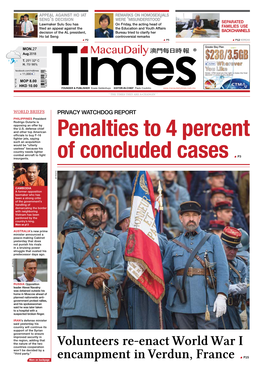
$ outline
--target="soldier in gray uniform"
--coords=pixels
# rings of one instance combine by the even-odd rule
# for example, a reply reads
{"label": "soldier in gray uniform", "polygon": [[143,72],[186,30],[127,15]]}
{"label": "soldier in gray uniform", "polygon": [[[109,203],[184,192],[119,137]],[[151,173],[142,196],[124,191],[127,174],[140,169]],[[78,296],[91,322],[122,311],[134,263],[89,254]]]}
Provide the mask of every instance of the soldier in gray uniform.
{"label": "soldier in gray uniform", "polygon": [[[170,286],[167,301],[167,309],[174,313],[178,327],[181,329],[217,329],[218,323],[218,318],[223,315],[226,310],[226,302],[228,291],[228,267],[225,253],[219,237],[211,233],[207,233],[200,229],[199,225],[201,218],[201,205],[193,201],[188,201],[180,205],[179,217],[184,228],[184,232],[177,238],[170,241],[163,261],[164,277],[166,283],[172,279],[173,283]],[[214,285],[214,273],[217,272],[217,286]],[[213,263],[213,270],[209,267]]]}
{"label": "soldier in gray uniform", "polygon": [[177,179],[177,172],[175,171],[164,171],[162,172],[163,180],[163,190],[166,192],[167,196],[166,200],[167,199],[170,207],[174,207],[177,211],[178,210],[181,203],[190,199],[189,193],[188,193],[187,189],[181,186],[174,181]]}
{"label": "soldier in gray uniform", "polygon": [[240,228],[239,227],[244,229],[243,224],[247,225],[246,224],[242,222],[241,216],[235,211],[233,206],[232,206],[230,201],[225,200],[223,201],[217,202],[213,209],[215,212],[218,220],[220,220],[224,221],[226,226],[231,226],[236,228]]}
{"label": "soldier in gray uniform", "polygon": [[[100,329],[113,328],[118,314],[118,300],[116,290],[116,286],[121,280],[124,270],[124,262],[121,249],[121,244],[117,237],[103,232],[100,227],[102,219],[102,214],[105,208],[101,202],[95,198],[89,198],[82,203],[81,216],[85,222],[86,226],[82,231],[68,234],[64,245],[61,262],[61,273],[71,281],[68,285],[68,290],[65,294],[62,305],[63,311],[63,316],[67,317],[67,329]],[[105,295],[105,283],[110,291],[108,299],[103,298]]]}
{"label": "soldier in gray uniform", "polygon": [[247,268],[244,262],[236,257],[238,249],[242,247],[241,243],[241,239],[242,233],[238,229],[229,226],[224,228],[221,238],[226,255],[228,263],[229,269],[229,292],[227,302],[227,310],[222,319],[219,320],[219,329],[242,329],[242,323],[239,312],[239,307],[240,303],[246,301],[247,285]]}
{"label": "soldier in gray uniform", "polygon": [[58,235],[61,232],[63,225],[68,218],[74,214],[80,214],[80,212],[81,206],[84,200],[85,199],[83,194],[80,190],[76,189],[72,191],[71,191],[69,195],[68,199],[70,206],[68,210],[64,210],[62,211],[58,214],[57,223],[57,231]]}
{"label": "soldier in gray uniform", "polygon": [[[105,208],[106,208],[107,205],[107,211],[109,212],[107,226],[113,229],[116,221],[116,210],[115,205],[105,199],[105,192],[107,188],[106,185],[105,181],[101,178],[99,177],[95,177],[89,186],[88,190],[83,191],[83,192],[85,196],[95,198],[101,201]],[[102,229],[105,231],[107,230]]]}
{"label": "soldier in gray uniform", "polygon": [[[65,329],[66,327],[66,318],[61,315],[63,311],[61,307],[66,289],[65,279],[64,278],[60,271],[60,266],[62,253],[62,249],[57,255],[57,307],[58,329]],[[74,216],[71,216],[63,225],[63,227],[61,233],[66,239],[67,234],[68,234],[73,231],[79,231],[83,229],[84,225],[81,220]]]}
{"label": "soldier in gray uniform", "polygon": [[104,232],[109,233],[113,233],[114,231],[114,230],[110,224],[112,218],[111,209],[112,205],[109,203],[108,203],[104,205],[105,209],[105,210],[102,216],[102,221],[101,228]]}
{"label": "soldier in gray uniform", "polygon": [[210,202],[211,206],[210,210],[206,211],[207,210],[202,210],[201,215],[200,227],[204,230],[207,230],[209,226],[211,220],[217,220],[217,215],[215,211],[214,210],[215,204],[221,201],[225,201],[226,199],[226,193],[224,188],[222,187],[218,187],[220,188],[212,188],[210,194]]}
{"label": "soldier in gray uniform", "polygon": [[[113,171],[99,171],[97,176],[104,180],[106,187],[103,194],[104,198],[110,194],[114,194],[109,197],[109,202],[111,202],[115,208],[115,212],[116,210],[117,204],[118,202],[118,209],[119,207],[118,213],[120,214],[126,207],[126,201],[125,196],[123,190],[121,186],[115,184],[113,179],[112,177],[114,173]],[[86,196],[90,194],[90,190],[91,184],[92,183],[83,186],[83,194]]]}
{"label": "soldier in gray uniform", "polygon": [[[241,228],[238,228],[241,233],[242,233],[241,242],[242,247],[238,248],[237,258],[243,261],[247,267],[247,280],[248,286],[250,283],[250,257],[249,246],[250,248],[249,241],[249,236],[247,232]],[[248,330],[250,326],[250,287],[247,288],[246,305],[247,320]],[[240,307],[239,305],[239,311],[241,314],[242,310],[241,311],[242,303]]]}
{"label": "soldier in gray uniform", "polygon": [[119,220],[115,225],[113,233],[114,234],[117,236],[118,236],[122,233],[127,231],[129,227],[131,208],[132,207],[128,207],[123,210],[120,215]]}

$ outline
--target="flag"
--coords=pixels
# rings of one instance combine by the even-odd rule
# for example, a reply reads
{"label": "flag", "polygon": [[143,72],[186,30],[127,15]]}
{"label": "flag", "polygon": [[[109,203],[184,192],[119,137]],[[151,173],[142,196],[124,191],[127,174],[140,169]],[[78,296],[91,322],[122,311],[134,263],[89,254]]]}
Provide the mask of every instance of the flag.
{"label": "flag", "polygon": [[154,194],[151,180],[147,172],[141,171],[135,176],[133,187],[130,222],[125,252],[125,259],[128,263],[127,268],[127,275],[132,281],[144,290],[155,303],[159,303],[163,298],[165,291],[161,254],[159,246],[158,234],[156,229],[154,212],[155,208]]}

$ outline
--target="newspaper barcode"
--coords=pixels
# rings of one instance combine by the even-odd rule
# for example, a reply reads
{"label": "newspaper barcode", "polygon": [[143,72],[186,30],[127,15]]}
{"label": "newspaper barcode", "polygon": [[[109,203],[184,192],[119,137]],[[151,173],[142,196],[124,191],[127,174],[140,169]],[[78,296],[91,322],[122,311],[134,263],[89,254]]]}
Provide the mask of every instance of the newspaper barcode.
{"label": "newspaper barcode", "polygon": [[45,70],[41,70],[41,76],[40,74],[41,82],[41,88],[43,88],[47,87],[47,71]]}

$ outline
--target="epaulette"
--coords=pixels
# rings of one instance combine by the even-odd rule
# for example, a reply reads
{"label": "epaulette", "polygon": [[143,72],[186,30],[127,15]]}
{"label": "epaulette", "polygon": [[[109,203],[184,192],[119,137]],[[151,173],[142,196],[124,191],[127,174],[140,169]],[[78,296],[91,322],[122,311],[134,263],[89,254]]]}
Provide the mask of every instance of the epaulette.
{"label": "epaulette", "polygon": [[173,238],[167,241],[170,242],[174,242],[174,240],[180,237],[182,233],[181,233],[177,236],[176,236]]}
{"label": "epaulette", "polygon": [[248,260],[246,258],[239,255],[235,257],[242,261],[247,265],[248,265]]}
{"label": "epaulette", "polygon": [[81,230],[74,230],[70,232],[66,235],[69,236],[75,233],[81,232]]}

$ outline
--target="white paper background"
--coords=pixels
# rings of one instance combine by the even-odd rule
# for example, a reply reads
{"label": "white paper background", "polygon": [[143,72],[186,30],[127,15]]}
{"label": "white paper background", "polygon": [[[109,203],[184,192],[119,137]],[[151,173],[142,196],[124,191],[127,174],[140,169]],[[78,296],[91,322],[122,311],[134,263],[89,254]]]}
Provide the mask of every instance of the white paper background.
{"label": "white paper background", "polygon": [[[201,98],[191,95],[184,97],[178,95],[165,97],[115,98],[87,98],[79,93],[77,99],[72,95],[46,98],[40,97],[17,95],[13,99],[13,71],[6,61],[5,54],[19,45],[18,40],[12,38],[13,32],[13,9],[53,9],[59,9],[63,7],[92,10],[87,2],[81,1],[76,4],[63,4],[48,1],[40,5],[32,1],[23,2],[15,1],[5,5],[3,13],[1,64],[2,78],[2,110],[4,117],[2,124],[2,138],[1,157],[3,169],[1,189],[2,195],[2,219],[4,226],[2,233],[2,253],[4,274],[2,278],[2,300],[1,309],[3,357],[5,366],[11,373],[31,371],[41,374],[49,371],[70,374],[74,372],[90,372],[114,374],[118,372],[130,373],[148,371],[155,374],[174,371],[201,374],[208,371],[215,374],[252,371],[252,365],[256,372],[261,370],[260,358],[262,323],[261,276],[261,186],[262,182],[261,169],[261,150],[262,146],[261,113],[262,100],[261,85],[261,68],[262,56],[259,27],[261,23],[260,14],[261,6],[243,1],[236,2],[223,1],[219,4],[212,4],[207,0],[198,5],[202,10],[213,9],[251,9],[251,41],[251,94],[234,97],[218,95],[212,98],[207,95]],[[60,346],[57,337],[56,322],[56,182],[54,177],[57,164],[56,151],[60,141],[57,137],[57,122],[56,109],[70,109],[82,109],[90,108],[137,109],[136,115],[129,119],[138,123],[146,119],[168,125],[172,118],[176,119],[178,134],[173,142],[175,146],[181,143],[180,126],[183,122],[201,123],[208,122],[243,122],[246,118],[251,124],[251,138],[232,138],[188,139],[187,144],[221,144],[225,142],[229,147],[229,156],[226,160],[192,159],[179,160],[174,154],[169,164],[178,164],[178,167],[151,166],[143,164],[155,164],[155,160],[137,160],[138,166],[121,166],[120,170],[155,169],[202,170],[211,168],[214,163],[224,164],[224,170],[248,170],[247,167],[231,166],[236,163],[251,164],[251,228],[250,233],[251,261],[251,327],[249,331],[200,332],[194,331],[113,331],[107,332],[84,331],[73,332],[67,331],[58,333],[70,338],[74,333],[77,337],[118,338],[161,338],[174,335],[184,335],[188,338],[213,334],[224,335],[225,338],[237,338],[242,334],[244,346],[209,347],[208,350],[235,351],[235,360],[181,360],[175,361],[171,359],[141,360],[102,360],[95,364],[92,360],[83,361],[57,360],[57,351],[88,351],[88,348]],[[52,294],[52,310],[46,312],[52,314],[52,341],[45,357],[50,357],[52,352],[52,364],[27,364],[24,358],[15,357],[12,353],[12,180],[12,125],[13,109],[45,109],[52,119],[52,128],[49,164],[49,202],[53,207],[49,210],[51,223],[50,252],[51,281],[49,289]],[[145,5],[138,1],[128,4],[118,1],[111,3],[101,2],[96,6],[100,9],[129,9],[138,9]],[[152,1],[146,8],[178,8],[197,9],[197,2],[189,1],[183,5],[168,1],[163,3]],[[104,163],[108,166],[88,166],[91,170],[106,169],[113,164],[113,160],[100,161],[96,163]],[[151,138],[151,142],[162,144],[171,138],[164,133],[157,139]],[[112,351],[128,350],[128,347],[97,347],[97,350]],[[188,351],[194,355],[195,347],[174,347],[179,351]],[[129,347],[132,352],[136,349],[146,352],[146,348],[137,344]],[[130,139],[130,143],[140,144],[146,141],[141,135],[139,139]],[[107,142],[113,144],[122,140],[108,137]],[[80,157],[75,156],[74,163],[83,163]],[[65,135],[62,142],[66,143],[72,139]],[[90,121],[96,122],[100,116],[92,117]],[[158,164],[165,164],[168,160],[158,160]],[[135,161],[122,160],[121,163],[131,163]],[[164,346],[156,348],[164,351]],[[249,359],[239,358],[248,355]],[[236,160],[235,155],[242,155]],[[89,30],[93,30],[92,23]]]}

